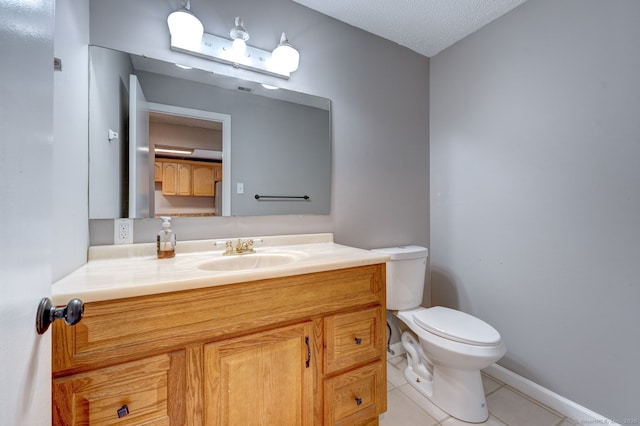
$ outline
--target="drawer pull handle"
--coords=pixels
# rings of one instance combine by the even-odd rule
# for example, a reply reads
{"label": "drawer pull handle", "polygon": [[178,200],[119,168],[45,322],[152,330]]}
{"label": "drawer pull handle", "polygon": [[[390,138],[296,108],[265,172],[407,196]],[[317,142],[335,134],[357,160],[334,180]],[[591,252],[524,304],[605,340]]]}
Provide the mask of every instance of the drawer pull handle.
{"label": "drawer pull handle", "polygon": [[357,337],[356,336],[355,341],[356,345],[361,345],[362,343],[362,339]]}
{"label": "drawer pull handle", "polygon": [[309,368],[310,364],[311,356],[311,351],[310,347],[309,338],[308,336],[305,336],[305,343],[307,347],[307,359],[305,365],[306,363],[306,368]]}
{"label": "drawer pull handle", "polygon": [[355,398],[356,404],[358,406],[362,405],[362,398],[358,397]]}
{"label": "drawer pull handle", "polygon": [[118,418],[121,418],[129,414],[129,410],[127,405],[125,404],[119,409],[117,411]]}

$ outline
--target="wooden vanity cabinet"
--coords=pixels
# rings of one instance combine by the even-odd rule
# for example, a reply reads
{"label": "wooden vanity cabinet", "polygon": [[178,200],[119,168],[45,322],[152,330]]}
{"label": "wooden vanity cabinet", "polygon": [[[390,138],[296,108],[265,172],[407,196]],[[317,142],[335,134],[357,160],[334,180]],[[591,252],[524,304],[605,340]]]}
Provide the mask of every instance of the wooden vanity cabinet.
{"label": "wooden vanity cabinet", "polygon": [[100,302],[85,302],[85,315],[80,323],[72,328],[56,321],[53,325],[53,424],[76,425],[146,424],[199,425],[277,424],[283,425],[378,425],[378,414],[386,411],[385,304],[385,264],[378,264],[323,272]]}

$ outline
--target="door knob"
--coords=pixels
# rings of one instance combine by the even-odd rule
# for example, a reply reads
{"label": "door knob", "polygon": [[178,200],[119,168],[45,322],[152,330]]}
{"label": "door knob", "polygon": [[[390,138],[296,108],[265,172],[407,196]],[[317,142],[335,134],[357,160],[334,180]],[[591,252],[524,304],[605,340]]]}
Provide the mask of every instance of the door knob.
{"label": "door knob", "polygon": [[42,298],[38,307],[36,318],[36,329],[39,335],[46,332],[50,325],[50,324],[59,319],[64,319],[67,325],[75,325],[81,320],[84,312],[84,303],[79,299],[75,298],[69,301],[67,305],[62,307],[54,307],[50,298]]}

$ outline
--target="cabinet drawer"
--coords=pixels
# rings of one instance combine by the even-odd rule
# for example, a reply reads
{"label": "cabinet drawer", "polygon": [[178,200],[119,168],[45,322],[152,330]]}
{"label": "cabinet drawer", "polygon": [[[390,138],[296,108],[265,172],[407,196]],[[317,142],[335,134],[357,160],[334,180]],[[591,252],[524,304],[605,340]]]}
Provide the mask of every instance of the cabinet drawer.
{"label": "cabinet drawer", "polygon": [[324,398],[324,406],[325,423],[329,425],[356,425],[365,424],[386,410],[386,370],[383,360],[324,381],[325,400]]}
{"label": "cabinet drawer", "polygon": [[76,425],[137,425],[141,424],[168,425],[184,418],[184,404],[180,403],[185,389],[175,388],[185,382],[179,378],[184,362],[184,352],[172,353],[98,370],[88,373],[74,375],[53,380],[53,424]]}
{"label": "cabinet drawer", "polygon": [[326,374],[373,360],[384,355],[384,312],[380,306],[370,309],[348,313],[333,315],[326,318],[324,323],[325,343],[326,347],[325,351],[324,368]]}

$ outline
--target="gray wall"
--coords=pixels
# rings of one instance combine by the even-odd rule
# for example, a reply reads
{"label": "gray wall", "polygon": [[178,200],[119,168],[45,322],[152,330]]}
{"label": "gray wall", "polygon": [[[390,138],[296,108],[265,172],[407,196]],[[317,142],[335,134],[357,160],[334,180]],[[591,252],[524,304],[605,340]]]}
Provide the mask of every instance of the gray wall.
{"label": "gray wall", "polygon": [[52,212],[53,224],[52,281],[56,281],[86,263],[89,238],[88,213],[88,141],[88,78],[89,6],[85,0],[57,0],[55,6],[54,54],[63,60],[63,71],[54,73],[53,90],[53,141]]}
{"label": "gray wall", "polygon": [[[331,169],[330,121],[326,110],[189,81],[141,71],[138,75],[147,101],[231,115],[231,214],[239,216],[263,214],[280,214],[291,211],[302,214],[328,214],[330,206]],[[253,196],[258,193],[264,195],[313,195],[309,202],[259,202]],[[245,194],[237,194],[235,189],[238,182],[244,183]]]}
{"label": "gray wall", "polygon": [[[93,48],[90,53],[89,80],[91,96],[89,98],[89,156],[90,160],[89,175],[89,218],[122,218],[123,206],[129,204],[123,202],[124,196],[128,197],[128,191],[124,190],[123,176],[125,172],[122,167],[129,158],[123,154],[128,154],[128,128],[127,121],[129,113],[129,75],[134,71],[128,54],[112,50]],[[108,130],[119,132],[119,139],[108,140]]]}
{"label": "gray wall", "polygon": [[[428,123],[428,59],[395,44],[351,27],[287,0],[256,1],[252,0],[191,1],[192,9],[203,22],[207,32],[223,35],[232,27],[235,15],[242,17],[251,36],[251,45],[272,50],[283,30],[301,54],[300,67],[288,81],[257,74],[170,51],[166,18],[172,10],[178,8],[179,1],[125,0],[103,1],[91,0],[91,43],[102,46],[208,69],[212,71],[267,83],[332,99],[332,186],[331,215],[210,218],[175,218],[173,226],[181,240],[193,239],[314,232],[334,232],[336,241],[364,248],[413,243],[427,245],[429,240],[428,184],[429,180]],[[112,244],[112,220],[92,220],[90,224],[91,244]],[[160,220],[135,220],[134,242],[151,241],[160,226]]]}
{"label": "gray wall", "polygon": [[640,76],[640,2],[633,0],[530,0],[490,25],[431,59],[431,260],[434,303],[458,307],[488,321],[501,332],[509,352],[499,364],[586,407],[615,419],[638,418],[638,409],[640,296]]}

